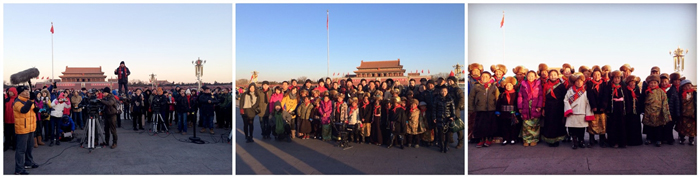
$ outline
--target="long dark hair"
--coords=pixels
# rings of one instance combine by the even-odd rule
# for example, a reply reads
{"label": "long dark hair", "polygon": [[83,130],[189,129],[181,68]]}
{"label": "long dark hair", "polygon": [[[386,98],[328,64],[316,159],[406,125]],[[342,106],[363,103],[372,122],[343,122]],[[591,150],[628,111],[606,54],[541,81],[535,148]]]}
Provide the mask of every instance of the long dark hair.
{"label": "long dark hair", "polygon": [[246,94],[253,96],[251,95],[253,95],[250,90],[251,87],[255,88],[256,84],[255,86],[255,83],[250,83],[247,88]]}

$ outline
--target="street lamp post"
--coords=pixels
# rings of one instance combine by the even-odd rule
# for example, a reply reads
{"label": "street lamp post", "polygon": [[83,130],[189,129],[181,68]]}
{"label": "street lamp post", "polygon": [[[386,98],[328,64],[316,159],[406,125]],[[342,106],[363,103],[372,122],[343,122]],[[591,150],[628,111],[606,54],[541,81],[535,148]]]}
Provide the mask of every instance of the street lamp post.
{"label": "street lamp post", "polygon": [[[201,85],[202,83],[201,78],[203,75],[203,66],[206,62],[206,60],[202,61],[198,56],[198,60],[192,62],[195,66],[195,75],[197,78],[198,87],[197,91],[201,92]],[[197,123],[196,118],[195,121],[193,125],[194,127],[193,134],[194,132],[193,137],[191,137],[189,138],[192,143],[201,144],[205,143],[202,140],[196,136],[197,131]],[[197,118],[196,116],[194,117]]]}
{"label": "street lamp post", "polygon": [[674,63],[674,71],[679,73],[681,75],[684,69],[684,56],[688,53],[688,49],[683,50],[680,46],[676,49],[668,52],[671,56],[672,55]]}

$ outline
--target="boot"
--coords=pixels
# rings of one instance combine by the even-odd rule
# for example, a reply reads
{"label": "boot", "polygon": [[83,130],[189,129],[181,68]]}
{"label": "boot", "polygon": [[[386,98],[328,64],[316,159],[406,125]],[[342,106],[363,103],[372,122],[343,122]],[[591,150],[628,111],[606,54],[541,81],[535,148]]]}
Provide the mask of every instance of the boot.
{"label": "boot", "polygon": [[296,131],[295,130],[291,130],[291,134],[292,132],[291,136],[292,134],[291,139],[292,139],[297,136],[296,133]]}
{"label": "boot", "polygon": [[578,140],[579,146],[578,144],[579,148],[583,148],[590,147],[590,145],[586,145],[584,140],[582,139],[584,138],[582,138]]}
{"label": "boot", "polygon": [[589,144],[586,146],[589,148],[591,148],[597,144],[597,142],[595,138],[595,135],[591,134],[590,135]]}
{"label": "boot", "polygon": [[395,139],[392,135],[392,137],[390,141],[388,146],[386,147],[389,148],[393,147]]}
{"label": "boot", "polygon": [[42,136],[38,136],[37,139],[38,145],[44,145],[46,144],[42,142]]}
{"label": "boot", "polygon": [[400,149],[404,149],[404,142],[405,138],[399,138],[400,142]]}
{"label": "boot", "polygon": [[691,146],[695,145],[695,142],[694,137],[689,137],[689,141],[688,139],[689,143],[690,147]]}
{"label": "boot", "polygon": [[575,137],[573,137],[572,148],[573,149],[577,149],[578,147],[578,139]]}
{"label": "boot", "polygon": [[38,148],[38,144],[37,139],[38,138],[34,137],[34,148]]}
{"label": "boot", "polygon": [[52,147],[54,144],[54,139],[51,139],[49,145],[49,147]]}
{"label": "boot", "polygon": [[204,133],[206,130],[206,128],[202,128],[200,131],[200,133]]}
{"label": "boot", "polygon": [[605,148],[609,145],[607,145],[607,140],[606,135],[600,135],[600,146],[601,148]]}
{"label": "boot", "polygon": [[685,136],[680,134],[678,135],[679,139],[679,144],[684,145],[685,143],[684,144],[685,140]]}

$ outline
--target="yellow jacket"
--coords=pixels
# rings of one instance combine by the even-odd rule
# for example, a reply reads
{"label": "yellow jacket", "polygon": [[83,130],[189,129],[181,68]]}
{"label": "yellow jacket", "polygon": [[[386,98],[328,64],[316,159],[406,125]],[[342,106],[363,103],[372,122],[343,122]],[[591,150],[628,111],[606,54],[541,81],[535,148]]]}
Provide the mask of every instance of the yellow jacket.
{"label": "yellow jacket", "polygon": [[[288,94],[286,97],[285,95],[281,102],[282,107],[286,108],[285,110],[290,113],[296,110],[298,104],[298,100],[297,98],[293,99],[292,100]],[[296,114],[291,117],[296,118]]]}
{"label": "yellow jacket", "polygon": [[[36,113],[33,111],[35,107],[33,103],[28,103],[28,99],[18,95],[17,99],[13,105],[13,108],[15,120],[15,134],[27,134],[36,131],[36,123],[37,119],[36,117]],[[21,102],[26,102],[31,105],[25,113],[21,112],[22,108],[26,105]]]}

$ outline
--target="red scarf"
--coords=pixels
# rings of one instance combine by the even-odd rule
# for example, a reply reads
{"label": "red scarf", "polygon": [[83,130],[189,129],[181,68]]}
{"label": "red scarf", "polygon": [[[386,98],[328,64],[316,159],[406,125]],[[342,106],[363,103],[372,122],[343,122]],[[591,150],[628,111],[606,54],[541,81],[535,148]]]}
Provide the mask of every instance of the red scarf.
{"label": "red scarf", "polygon": [[417,107],[416,105],[415,107],[411,107],[410,110],[411,113],[418,108]]}
{"label": "red scarf", "polygon": [[599,92],[599,87],[602,82],[603,81],[597,81],[597,82],[593,80],[589,80],[594,84],[594,87],[592,87],[596,89],[596,92]]}
{"label": "red scarf", "polygon": [[336,105],[337,112],[340,113],[341,110],[339,109],[341,109],[341,105],[344,103],[340,102],[337,102]]}
{"label": "red scarf", "polygon": [[495,81],[491,80],[489,82],[485,83],[483,83],[485,90],[488,90],[488,87],[491,86],[489,85]]}
{"label": "red scarf", "polygon": [[649,93],[653,91],[655,89],[659,89],[659,87],[657,86],[653,88],[652,87],[648,87],[648,88],[645,92]]}
{"label": "red scarf", "polygon": [[629,86],[628,84],[627,88],[632,94],[631,93],[632,97],[636,100],[637,99],[636,94],[634,91],[635,88],[633,86]]}
{"label": "red scarf", "polygon": [[509,105],[511,102],[511,94],[515,92],[515,90],[511,89],[513,90],[506,90],[503,94],[507,95],[506,96],[506,98]]}
{"label": "red scarf", "polygon": [[379,105],[375,105],[374,110],[373,114],[374,113],[376,115],[378,115],[378,111],[381,111],[378,109],[381,109],[381,106]]}
{"label": "red scarf", "polygon": [[673,86],[677,89],[676,90],[680,92],[681,90],[680,91],[679,86]]}
{"label": "red scarf", "polygon": [[609,81],[609,78],[603,78],[602,81],[606,83]]}
{"label": "red scarf", "polygon": [[684,90],[682,95],[682,99],[686,99],[687,98],[687,94],[690,94],[695,91],[692,89],[688,89],[690,90]]}
{"label": "red scarf", "polygon": [[190,102],[191,96],[192,95],[188,96],[187,97],[188,107],[190,104]]}
{"label": "red scarf", "polygon": [[613,91],[613,93],[612,93],[614,97],[617,97],[618,95],[618,89],[622,86],[618,84],[614,84],[612,85]]}
{"label": "red scarf", "polygon": [[396,104],[394,108],[391,110],[394,112],[396,112],[396,109],[400,108],[405,109],[404,106],[400,105],[401,104]]}
{"label": "red scarf", "polygon": [[532,96],[533,96],[535,88],[534,84],[536,80],[531,81],[533,82],[527,81],[527,82],[530,87],[530,90],[529,95]]}
{"label": "red scarf", "polygon": [[669,85],[665,86],[667,87],[660,87],[658,88],[662,89],[665,93],[670,86],[671,85]]}
{"label": "red scarf", "polygon": [[365,109],[366,107],[369,103],[370,102],[365,102],[367,103],[363,103],[362,108]]}
{"label": "red scarf", "polygon": [[574,96],[573,101],[577,100],[580,96],[581,95],[577,94],[583,91],[584,91],[585,87],[585,85],[584,85],[579,88],[578,88],[574,85],[572,89],[573,89],[574,93],[573,98]]}
{"label": "red scarf", "polygon": [[[547,84],[546,82],[544,86],[543,96],[545,96],[547,91],[551,89],[553,90],[553,86],[559,83],[561,81],[559,80],[554,81],[556,82],[552,82],[550,79],[548,82],[547,80]],[[555,99],[556,99],[556,97],[553,91],[549,93],[551,94],[550,95]]]}
{"label": "red scarf", "polygon": [[350,106],[349,114],[353,112],[357,109],[357,106],[352,106],[351,108]]}

